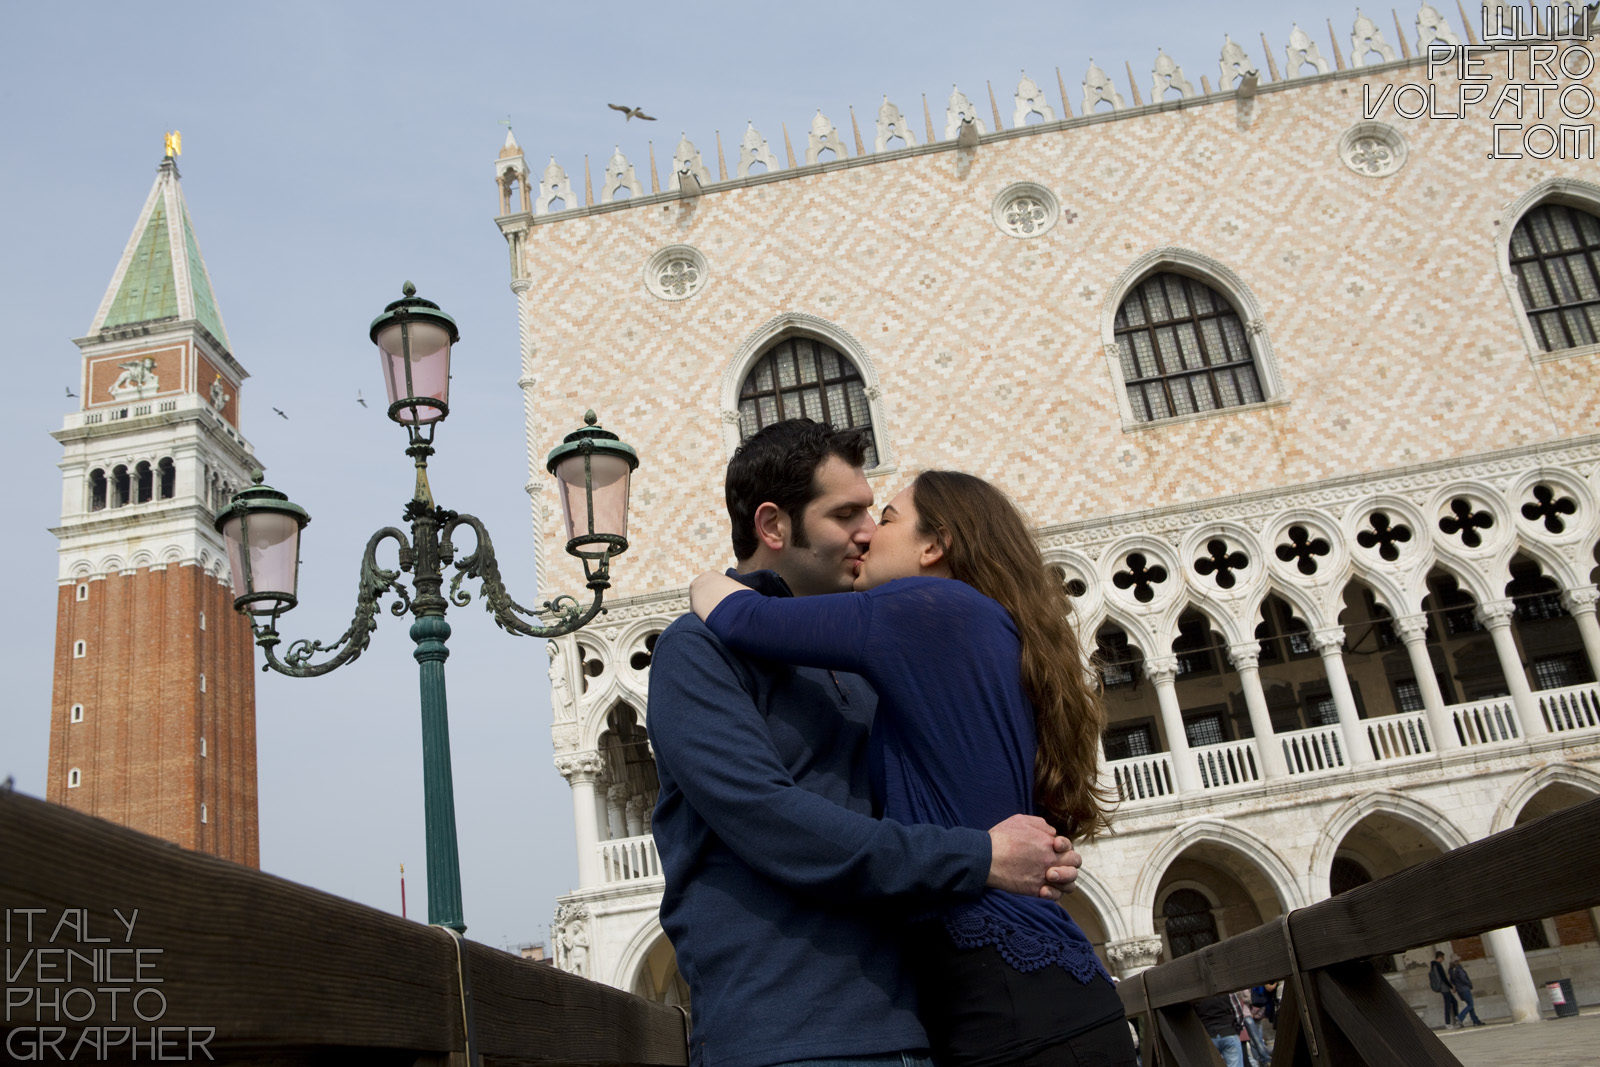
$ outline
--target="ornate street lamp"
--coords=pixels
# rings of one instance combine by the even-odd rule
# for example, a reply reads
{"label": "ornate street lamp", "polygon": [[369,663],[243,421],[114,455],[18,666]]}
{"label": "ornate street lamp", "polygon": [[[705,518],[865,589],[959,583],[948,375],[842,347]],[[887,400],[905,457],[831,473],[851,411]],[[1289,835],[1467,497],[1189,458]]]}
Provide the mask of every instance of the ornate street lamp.
{"label": "ornate street lamp", "polygon": [[[404,511],[411,537],[392,525],[373,533],[364,552],[356,607],[350,627],[336,641],[295,640],[279,658],[278,616],[295,606],[299,539],[310,515],[280,492],[259,483],[240,492],[216,515],[215,525],[227,543],[237,610],[251,616],[256,642],[265,651],[265,668],[294,677],[317,677],[356,659],[368,646],[383,595],[393,593],[392,614],[415,616],[410,631],[419,665],[430,922],[464,933],[444,673],[450,627],[444,618],[448,606],[469,604],[472,595],[460,588],[464,579],[478,579],[483,602],[501,628],[518,635],[547,638],[573,633],[600,613],[612,558],[625,551],[629,481],[638,464],[635,450],[598,425],[594,412],[549,455],[547,466],[559,484],[569,553],[582,560],[592,601],[586,608],[569,595],[559,595],[533,611],[515,602],[504,587],[489,534],[479,519],[435,506],[426,475],[435,428],[448,414],[450,348],[460,337],[453,320],[406,282],[403,298],[388,305],[369,328],[382,362],[389,399],[388,416],[408,430],[407,452],[416,467],[416,490]],[[397,544],[399,571],[380,567],[375,554],[385,539]],[[457,560],[453,536],[467,526],[475,539],[475,550]],[[443,592],[444,567],[456,566],[447,597]],[[400,579],[401,571],[411,574],[410,593]]]}

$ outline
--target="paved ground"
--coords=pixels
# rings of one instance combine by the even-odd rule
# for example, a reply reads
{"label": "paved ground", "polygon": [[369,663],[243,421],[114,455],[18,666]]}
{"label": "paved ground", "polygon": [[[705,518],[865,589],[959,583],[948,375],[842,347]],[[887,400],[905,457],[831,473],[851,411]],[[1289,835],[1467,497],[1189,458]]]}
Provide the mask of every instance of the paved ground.
{"label": "paved ground", "polygon": [[1539,1024],[1513,1026],[1508,1023],[1490,1023],[1482,1027],[1469,1027],[1463,1030],[1437,1031],[1440,1038],[1465,1067],[1520,1067],[1524,1065],[1550,1065],[1554,1067],[1600,1067],[1600,1008],[1586,1008],[1575,1018],[1549,1019]]}

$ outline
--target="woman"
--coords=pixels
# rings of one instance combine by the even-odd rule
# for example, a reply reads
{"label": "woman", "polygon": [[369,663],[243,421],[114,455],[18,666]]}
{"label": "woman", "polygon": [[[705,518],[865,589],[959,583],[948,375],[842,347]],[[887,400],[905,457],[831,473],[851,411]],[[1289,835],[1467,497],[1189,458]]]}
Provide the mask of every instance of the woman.
{"label": "woman", "polygon": [[[986,828],[1019,811],[1042,814],[1066,835],[1084,840],[1105,826],[1104,800],[1095,786],[1096,758],[1105,713],[1087,683],[1080,647],[1067,620],[1070,608],[1062,583],[1048,571],[1021,515],[1003,493],[982,479],[956,472],[928,471],[889,503],[857,573],[855,593],[801,598],[767,598],[718,573],[702,574],[691,586],[691,606],[725,644],[742,653],[859,673],[873,683],[881,701],[868,747],[873,789],[885,816],[903,822]],[[924,917],[912,933],[912,972],[919,976],[921,1011],[938,1063],[974,1067],[996,1064],[1135,1064],[1121,1002],[1082,931],[1055,903],[989,890],[978,899]]]}

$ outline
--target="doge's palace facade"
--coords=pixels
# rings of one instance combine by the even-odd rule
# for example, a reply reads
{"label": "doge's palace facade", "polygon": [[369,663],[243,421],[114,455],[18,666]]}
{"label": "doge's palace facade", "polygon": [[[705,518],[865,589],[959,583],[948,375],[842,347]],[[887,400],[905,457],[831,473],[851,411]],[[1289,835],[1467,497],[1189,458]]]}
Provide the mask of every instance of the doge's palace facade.
{"label": "doge's palace facade", "polygon": [[[1123,797],[1112,834],[1086,846],[1082,888],[1066,905],[1122,975],[1600,792],[1600,640],[1595,587],[1600,516],[1600,196],[1590,124],[1497,130],[1485,104],[1450,118],[1411,117],[1418,97],[1459,106],[1482,88],[1488,101],[1529,79],[1512,52],[1424,3],[1402,40],[1359,15],[1350,34],[1317,42],[1298,30],[1270,56],[1227,40],[1216,69],[1199,78],[1158,53],[1148,82],[1128,84],[1092,66],[1069,98],[1023,77],[1003,111],[954,92],[945,107],[908,114],[886,99],[870,129],[847,138],[822,114],[779,155],[752,126],[730,165],[682,140],[663,176],[616,155],[580,192],[555,161],[536,176],[509,134],[495,169],[521,326],[528,440],[543,441],[589,403],[643,455],[620,601],[598,624],[549,646],[557,768],[573,789],[580,886],[560,902],[552,939],[561,966],[663,1000],[687,996],[655,917],[662,880],[648,825],[657,783],[644,729],[654,636],[687,607],[686,583],[703,568],[730,562],[720,476],[743,432],[797,412],[872,430],[870,483],[886,499],[921,468],[958,467],[997,481],[1020,501],[1069,591],[1106,687],[1105,775]],[[1474,970],[1481,1012],[1527,1016],[1539,981],[1571,976],[1581,1001],[1600,1001],[1596,916],[1585,911],[1446,945]],[[1556,92],[1599,84],[1584,42],[1554,40],[1543,26]],[[536,478],[542,585],[566,582],[554,503]],[[1435,1016],[1421,947],[1392,961],[1392,981]]]}

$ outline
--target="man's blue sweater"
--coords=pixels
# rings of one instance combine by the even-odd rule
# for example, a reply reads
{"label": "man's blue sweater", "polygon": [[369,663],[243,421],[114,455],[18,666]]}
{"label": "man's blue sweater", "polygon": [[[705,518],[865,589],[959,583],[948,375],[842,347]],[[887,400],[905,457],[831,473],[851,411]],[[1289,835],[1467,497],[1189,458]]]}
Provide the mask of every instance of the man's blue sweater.
{"label": "man's blue sweater", "polygon": [[[691,992],[692,1062],[700,1067],[761,1067],[797,1059],[856,1056],[927,1047],[926,1035],[916,1016],[912,981],[902,965],[900,918],[938,904],[974,899],[983,891],[990,862],[990,838],[981,830],[902,825],[873,817],[864,755],[876,698],[855,676],[741,657],[729,651],[691,614],[667,628],[654,649],[647,720],[661,786],[652,826],[667,881],[660,916]],[[769,594],[787,594],[781,582],[766,574],[756,588]]]}

